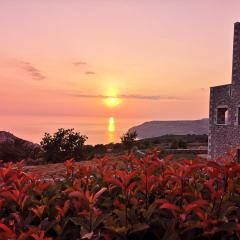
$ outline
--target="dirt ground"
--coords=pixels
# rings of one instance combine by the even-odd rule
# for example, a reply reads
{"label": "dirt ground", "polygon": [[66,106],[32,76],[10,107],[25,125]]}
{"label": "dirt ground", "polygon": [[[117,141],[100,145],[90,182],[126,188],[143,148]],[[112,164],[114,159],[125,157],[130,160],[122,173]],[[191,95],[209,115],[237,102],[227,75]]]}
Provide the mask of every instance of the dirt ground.
{"label": "dirt ground", "polygon": [[[62,178],[64,175],[66,171],[66,168],[63,163],[56,163],[54,164],[50,164],[31,166],[25,166],[24,169],[25,172],[34,173],[32,174],[37,175],[41,177],[41,178],[45,178],[49,179],[54,178]],[[84,161],[76,163],[78,165],[89,165],[94,163],[94,161]]]}
{"label": "dirt ground", "polygon": [[[41,177],[42,178],[46,179],[59,178],[63,177],[66,171],[66,168],[63,163],[56,163],[52,164],[48,164],[31,166],[26,166],[24,167],[24,171],[27,172],[32,173]],[[122,162],[122,155],[109,154],[105,156],[109,159],[111,159],[111,163],[116,162]],[[84,161],[78,162],[76,163],[76,167],[79,165],[83,165],[87,166],[90,165],[94,165],[96,160],[91,160],[89,161]]]}
{"label": "dirt ground", "polygon": [[[25,166],[24,169],[27,172],[32,173],[41,177],[41,178],[48,179],[58,178],[59,179],[63,177],[66,171],[66,168],[63,163],[57,163],[53,164],[38,165],[32,166]],[[121,166],[121,163],[123,163],[123,155],[108,154],[106,157],[111,161],[111,164],[116,163],[118,163],[118,166]],[[83,161],[75,163],[78,165],[84,165],[86,166],[95,164],[95,160],[90,160],[92,161]],[[181,158],[190,159],[194,159],[194,156],[191,155],[189,156],[178,154],[174,156],[177,159],[183,159]],[[207,155],[204,154],[200,156],[207,159]]]}

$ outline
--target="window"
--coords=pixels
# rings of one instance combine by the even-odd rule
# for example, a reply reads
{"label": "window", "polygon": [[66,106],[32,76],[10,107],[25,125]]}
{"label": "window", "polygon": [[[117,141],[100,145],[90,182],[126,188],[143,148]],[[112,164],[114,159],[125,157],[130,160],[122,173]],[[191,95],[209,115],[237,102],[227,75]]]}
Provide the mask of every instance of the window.
{"label": "window", "polygon": [[218,107],[217,110],[217,124],[224,125],[226,125],[228,122],[228,117],[229,113],[228,112],[228,108],[226,107]]}

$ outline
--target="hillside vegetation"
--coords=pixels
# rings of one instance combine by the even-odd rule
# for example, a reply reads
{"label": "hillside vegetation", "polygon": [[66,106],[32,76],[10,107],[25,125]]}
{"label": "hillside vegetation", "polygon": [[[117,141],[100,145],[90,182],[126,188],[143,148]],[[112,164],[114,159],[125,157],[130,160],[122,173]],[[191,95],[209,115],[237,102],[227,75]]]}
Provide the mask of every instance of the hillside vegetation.
{"label": "hillside vegetation", "polygon": [[14,162],[25,160],[25,163],[29,165],[34,165],[65,162],[64,161],[70,158],[74,158],[79,161],[90,160],[96,157],[101,157],[110,152],[116,155],[123,154],[127,151],[130,151],[133,147],[135,151],[141,150],[140,151],[144,152],[149,148],[157,147],[161,150],[166,149],[184,149],[188,148],[192,149],[196,149],[207,146],[208,139],[208,135],[168,135],[152,138],[138,140],[136,139],[137,135],[131,136],[133,132],[128,132],[121,137],[121,143],[115,143],[91,145],[85,145],[86,136],[74,131],[73,129],[59,129],[57,132],[51,135],[46,133],[41,141],[41,145],[35,144],[17,137],[10,133],[4,131],[0,132],[0,160],[7,162],[11,161]]}

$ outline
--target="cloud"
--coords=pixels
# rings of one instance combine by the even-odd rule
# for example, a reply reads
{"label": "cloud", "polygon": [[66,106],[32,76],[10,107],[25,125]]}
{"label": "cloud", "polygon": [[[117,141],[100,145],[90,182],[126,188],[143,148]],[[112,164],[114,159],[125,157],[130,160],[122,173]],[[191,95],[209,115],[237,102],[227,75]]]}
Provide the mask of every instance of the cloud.
{"label": "cloud", "polygon": [[[90,64],[86,63],[88,62],[80,61],[76,61],[78,62],[73,62],[73,65],[76,67],[83,67]],[[94,75],[97,73],[93,71],[88,70],[90,71],[85,71],[85,74],[88,75]]]}
{"label": "cloud", "polygon": [[181,100],[183,99],[174,96],[170,96],[158,95],[136,95],[132,94],[128,95],[122,94],[124,95],[120,95],[120,98],[131,99],[136,99],[151,100],[167,100],[165,99],[172,100]]}
{"label": "cloud", "polygon": [[32,79],[37,80],[42,80],[46,78],[41,72],[41,71],[34,67],[31,63],[22,61],[21,63],[22,67],[22,69],[26,71],[32,78]]}
{"label": "cloud", "polygon": [[73,64],[74,66],[87,65],[87,63],[82,61],[76,61],[78,62],[73,62]]}
{"label": "cloud", "polygon": [[85,74],[88,75],[92,75],[97,74],[93,71],[86,71]]}
{"label": "cloud", "polygon": [[[181,98],[173,96],[155,95],[147,95],[129,94],[120,94],[122,95],[118,95],[118,98],[124,99],[128,99],[145,100],[184,100]],[[67,95],[71,95],[72,97],[83,98],[96,98],[103,99],[111,97],[115,97],[114,96],[100,95],[92,95],[76,93],[72,93]]]}

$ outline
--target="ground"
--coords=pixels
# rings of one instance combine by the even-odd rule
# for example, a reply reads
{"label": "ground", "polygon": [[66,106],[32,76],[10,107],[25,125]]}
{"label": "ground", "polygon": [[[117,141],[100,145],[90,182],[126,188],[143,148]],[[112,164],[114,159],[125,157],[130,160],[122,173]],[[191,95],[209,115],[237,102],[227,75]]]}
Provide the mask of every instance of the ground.
{"label": "ground", "polygon": [[[42,178],[47,179],[55,178],[59,178],[63,177],[65,172],[66,172],[66,168],[63,163],[56,163],[54,164],[48,164],[32,166],[25,166],[24,168],[25,172],[29,172],[39,176]],[[89,165],[94,163],[91,161],[83,161],[80,163],[76,163],[79,164],[84,164]]]}
{"label": "ground", "polygon": [[[57,163],[53,164],[48,164],[32,166],[25,166],[24,169],[27,172],[29,172],[37,175],[45,179],[47,179],[58,178],[58,179],[63,177],[66,170],[66,168],[63,163]],[[179,153],[181,154],[174,154],[173,160],[189,159],[193,159],[197,156],[193,154],[183,154]],[[105,156],[111,159],[111,163],[114,162],[121,163],[123,160],[123,155],[115,154],[108,154]],[[96,160],[92,160],[88,161],[82,161],[75,164],[79,165],[83,165],[87,166],[90,165],[94,165],[95,161]],[[201,154],[200,157],[206,158],[208,156],[205,154]]]}

